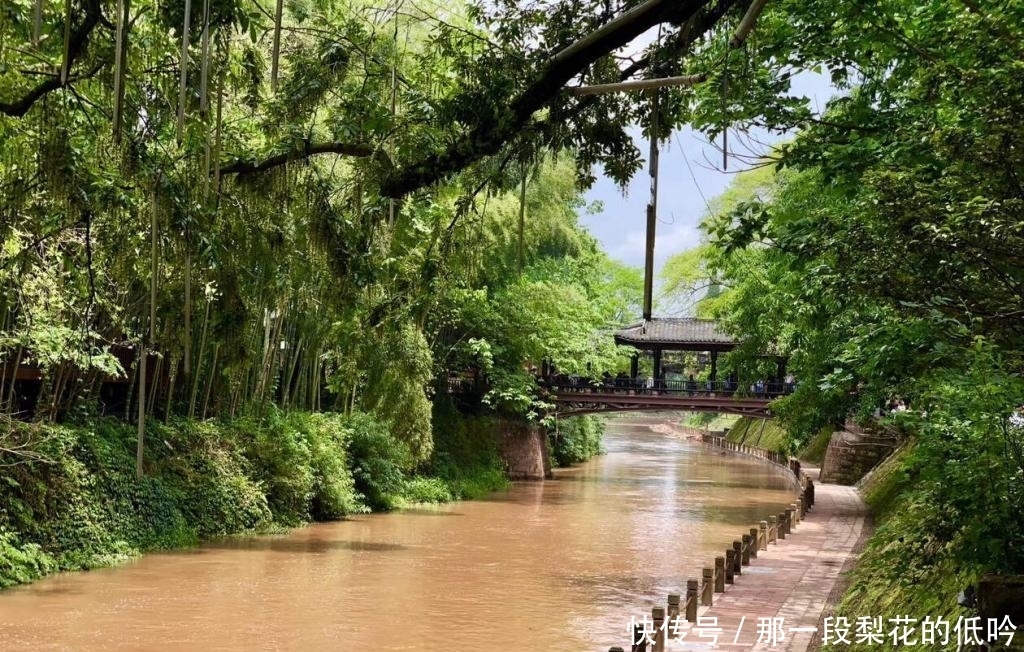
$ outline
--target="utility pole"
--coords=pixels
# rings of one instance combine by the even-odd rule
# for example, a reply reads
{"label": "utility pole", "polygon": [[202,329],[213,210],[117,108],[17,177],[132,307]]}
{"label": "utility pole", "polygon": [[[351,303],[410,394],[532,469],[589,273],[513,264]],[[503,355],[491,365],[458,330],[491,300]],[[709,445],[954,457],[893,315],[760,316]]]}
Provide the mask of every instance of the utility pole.
{"label": "utility pole", "polygon": [[659,151],[657,138],[659,115],[659,91],[654,89],[653,94],[651,116],[649,131],[650,138],[649,171],[651,179],[651,195],[646,211],[646,236],[643,308],[643,318],[645,322],[650,320],[652,316],[654,251],[657,216],[658,173],[659,165]]}

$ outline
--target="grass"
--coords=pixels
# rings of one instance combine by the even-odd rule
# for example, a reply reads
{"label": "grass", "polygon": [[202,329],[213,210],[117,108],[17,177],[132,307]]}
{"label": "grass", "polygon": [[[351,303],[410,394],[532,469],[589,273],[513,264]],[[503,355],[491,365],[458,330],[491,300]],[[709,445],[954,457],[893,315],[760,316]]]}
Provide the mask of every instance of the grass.
{"label": "grass", "polygon": [[748,417],[742,417],[735,423],[726,435],[727,439],[738,443],[742,441],[745,444],[780,452],[787,452],[789,444],[788,433],[772,419],[759,419]]}
{"label": "grass", "polygon": [[[929,536],[919,517],[922,511],[915,502],[914,483],[909,467],[914,446],[908,445],[890,456],[862,481],[860,489],[865,500],[872,509],[876,528],[850,575],[850,584],[836,609],[836,616],[847,618],[852,625],[861,616],[881,617],[886,624],[891,617],[906,616],[920,620],[926,616],[946,618],[950,622],[952,642],[948,645],[926,645],[923,650],[956,650],[956,636],[952,629],[957,617],[973,615],[956,605],[958,592],[977,578],[972,570],[956,566],[943,549],[930,545]],[[885,652],[897,649],[889,636],[882,644],[857,644],[826,647],[830,650],[871,651]],[[928,560],[927,564],[917,563],[922,559]]]}
{"label": "grass", "polygon": [[820,466],[823,462],[826,450],[831,439],[832,432],[832,428],[824,428],[814,437],[810,440],[802,450],[798,453],[797,457],[804,462],[813,465]]}

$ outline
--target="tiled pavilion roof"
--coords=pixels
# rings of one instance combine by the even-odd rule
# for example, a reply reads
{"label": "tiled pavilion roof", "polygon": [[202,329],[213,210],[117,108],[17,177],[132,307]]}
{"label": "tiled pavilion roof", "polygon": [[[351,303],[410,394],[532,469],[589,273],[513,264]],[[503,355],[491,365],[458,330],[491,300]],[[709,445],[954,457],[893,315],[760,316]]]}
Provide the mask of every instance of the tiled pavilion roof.
{"label": "tiled pavilion roof", "polygon": [[655,318],[644,322],[640,322],[616,331],[615,339],[618,344],[634,346],[641,349],[685,350],[708,351],[726,351],[735,347],[737,343],[733,338],[719,330],[716,321],[694,318]]}

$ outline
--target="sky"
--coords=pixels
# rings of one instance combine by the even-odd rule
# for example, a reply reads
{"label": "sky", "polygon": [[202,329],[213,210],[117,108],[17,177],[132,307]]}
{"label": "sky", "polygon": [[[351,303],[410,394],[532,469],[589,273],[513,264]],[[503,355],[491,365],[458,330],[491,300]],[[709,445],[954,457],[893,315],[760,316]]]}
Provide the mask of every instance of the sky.
{"label": "sky", "polygon": [[[750,167],[731,155],[727,171],[722,171],[721,149],[708,142],[704,135],[687,128],[676,133],[660,150],[658,210],[655,250],[656,273],[670,256],[695,247],[700,241],[699,223],[706,211],[706,204],[726,190],[736,172]],[[633,179],[624,194],[613,181],[603,176],[598,168],[598,181],[584,196],[588,204],[600,200],[604,210],[595,214],[582,214],[580,222],[601,242],[603,248],[612,258],[631,266],[644,267],[646,207],[650,197],[650,177],[646,165]],[[835,92],[827,78],[813,73],[802,73],[793,78],[791,94],[806,96],[812,108],[820,111]],[[754,152],[764,152],[769,144],[789,136],[773,136],[763,133],[747,135],[729,130],[729,149],[746,159]],[[630,131],[646,162],[649,145],[640,135],[640,127]]]}

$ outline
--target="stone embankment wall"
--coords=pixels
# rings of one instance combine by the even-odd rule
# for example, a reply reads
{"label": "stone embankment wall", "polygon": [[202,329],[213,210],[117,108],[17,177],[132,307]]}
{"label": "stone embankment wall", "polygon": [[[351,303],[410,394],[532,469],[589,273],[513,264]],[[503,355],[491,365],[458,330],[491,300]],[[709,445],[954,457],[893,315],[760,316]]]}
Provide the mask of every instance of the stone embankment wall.
{"label": "stone embankment wall", "polygon": [[885,458],[895,450],[898,441],[894,436],[869,433],[859,429],[852,431],[848,429],[833,433],[824,456],[820,476],[822,482],[844,485],[853,485]]}
{"label": "stone embankment wall", "polygon": [[540,480],[552,477],[551,464],[547,450],[546,436],[543,428],[537,424],[501,419],[496,424],[495,433],[500,453],[505,464],[506,474],[510,480]]}

